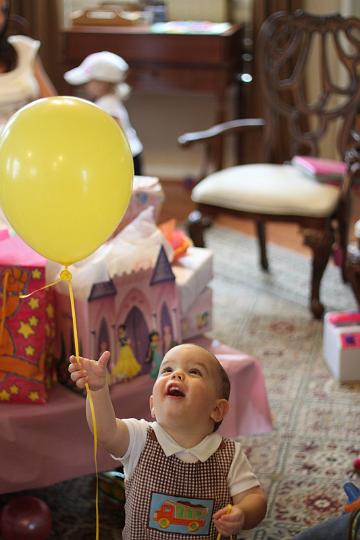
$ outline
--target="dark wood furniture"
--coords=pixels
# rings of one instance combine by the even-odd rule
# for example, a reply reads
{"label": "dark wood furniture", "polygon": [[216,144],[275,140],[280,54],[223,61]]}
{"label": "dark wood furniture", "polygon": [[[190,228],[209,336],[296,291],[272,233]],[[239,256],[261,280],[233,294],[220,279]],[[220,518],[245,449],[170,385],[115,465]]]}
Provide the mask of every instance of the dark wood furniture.
{"label": "dark wood furniture", "polygon": [[65,69],[69,69],[82,61],[88,54],[103,50],[107,50],[121,55],[130,65],[129,82],[134,89],[159,92],[166,92],[176,90],[198,91],[213,93],[216,97],[216,121],[222,122],[225,117],[226,91],[231,84],[238,84],[237,77],[240,67],[243,29],[241,25],[234,25],[221,34],[176,34],[154,33],[147,27],[122,27],[76,26],[64,29],[62,33],[63,41],[63,56]]}
{"label": "dark wood furniture", "polygon": [[360,309],[360,249],[355,243],[351,243],[348,247],[347,260],[347,273],[348,279],[350,284],[359,309]]}
{"label": "dark wood furniture", "polygon": [[[206,163],[202,174],[203,178],[211,172],[224,169],[224,157],[221,152],[223,145],[218,145],[218,139],[223,140],[227,134],[238,134],[250,129],[263,131],[265,153],[264,162],[274,163],[279,137],[279,120],[286,122],[290,147],[288,158],[296,154],[321,156],[320,145],[325,136],[338,125],[339,130],[336,142],[338,153],[344,160],[347,149],[353,145],[355,119],[360,102],[360,43],[359,38],[360,20],[356,18],[344,18],[339,15],[325,16],[315,16],[298,11],[294,13],[279,12],[272,15],[265,21],[258,36],[257,49],[258,68],[266,117],[266,121],[259,119],[231,121],[202,132],[182,135],[178,142],[185,147],[199,141],[206,143]],[[312,267],[310,305],[313,315],[319,319],[325,310],[320,300],[320,283],[331,253],[335,239],[342,252],[342,278],[346,280],[345,263],[346,259],[352,176],[348,174],[341,186],[337,206],[327,215],[298,215],[270,212],[265,205],[262,212],[257,199],[252,200],[257,211],[250,211],[249,201],[242,207],[242,201],[230,201],[229,205],[206,204],[202,201],[197,202],[198,211],[189,218],[189,232],[196,245],[204,245],[203,230],[208,223],[201,214],[213,216],[217,213],[226,213],[253,219],[256,225],[260,254],[260,262],[263,270],[268,270],[265,227],[267,221],[298,223],[301,228],[305,244],[312,250]],[[307,96],[307,60],[316,39],[319,45],[319,69],[314,76],[319,79],[320,93],[309,103]],[[342,82],[338,82],[338,75],[334,75],[334,65],[340,65],[346,76]],[[288,185],[289,198],[292,192],[292,186]]]}
{"label": "dark wood furniture", "polygon": [[[360,240],[357,235],[356,226],[355,222],[355,231],[356,242],[350,242],[347,248],[346,265],[346,274],[349,282],[352,288],[353,293],[359,309],[360,311]],[[360,136],[356,134],[357,143],[347,154],[347,161],[349,170],[354,179],[356,179],[358,184],[360,180]]]}

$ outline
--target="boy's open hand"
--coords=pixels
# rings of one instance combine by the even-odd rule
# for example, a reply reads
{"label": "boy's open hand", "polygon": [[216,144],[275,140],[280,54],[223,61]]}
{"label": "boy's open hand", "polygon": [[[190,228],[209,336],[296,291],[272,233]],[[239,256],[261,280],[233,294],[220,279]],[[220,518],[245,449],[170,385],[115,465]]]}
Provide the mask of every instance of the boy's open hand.
{"label": "boy's open hand", "polygon": [[90,390],[94,391],[99,390],[105,386],[107,378],[107,367],[110,357],[109,351],[105,351],[100,357],[98,361],[81,357],[77,358],[74,356],[70,356],[70,363],[68,369],[71,375],[71,378],[75,383],[77,387],[83,389],[86,383],[88,383]]}
{"label": "boy's open hand", "polygon": [[213,516],[214,524],[218,532],[223,536],[227,537],[232,535],[236,535],[243,527],[245,519],[245,515],[243,511],[235,505],[233,505],[229,513],[229,507],[227,506],[217,511]]}

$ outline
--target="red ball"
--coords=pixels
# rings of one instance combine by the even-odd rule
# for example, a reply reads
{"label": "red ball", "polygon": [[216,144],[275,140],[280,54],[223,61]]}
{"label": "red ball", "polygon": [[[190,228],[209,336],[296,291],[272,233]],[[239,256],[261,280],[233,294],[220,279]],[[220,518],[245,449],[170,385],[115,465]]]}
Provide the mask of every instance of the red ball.
{"label": "red ball", "polygon": [[353,467],[355,471],[360,472],[360,457],[357,457],[353,462]]}
{"label": "red ball", "polygon": [[45,502],[35,497],[29,496],[16,496],[3,507],[0,518],[1,522],[0,528],[3,540],[47,540],[50,534],[52,525],[52,519],[50,510]]}

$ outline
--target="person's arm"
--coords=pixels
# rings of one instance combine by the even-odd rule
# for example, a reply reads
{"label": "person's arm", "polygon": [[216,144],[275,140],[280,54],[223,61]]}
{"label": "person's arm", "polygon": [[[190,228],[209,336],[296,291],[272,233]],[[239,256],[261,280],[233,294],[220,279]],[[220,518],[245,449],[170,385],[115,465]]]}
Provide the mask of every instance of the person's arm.
{"label": "person's arm", "polygon": [[58,94],[54,86],[46,72],[44,67],[39,57],[37,56],[34,62],[34,74],[39,86],[40,93],[40,97],[48,97],[53,96]]}
{"label": "person's arm", "polygon": [[[129,433],[126,424],[121,420],[116,418],[110,395],[107,379],[107,367],[110,357],[110,353],[106,350],[101,356],[98,361],[80,357],[78,363],[75,356],[70,357],[69,371],[72,379],[79,388],[84,389],[87,382],[91,391],[91,395],[94,406],[98,442],[102,446],[110,453],[117,456],[124,456],[129,446]],[[89,396],[87,396],[86,407],[86,413],[88,424],[93,433],[93,424],[91,411],[90,407]]]}
{"label": "person's arm", "polygon": [[239,533],[240,530],[252,529],[258,525],[266,515],[267,505],[267,498],[265,492],[259,487],[255,487],[233,496],[233,504],[231,508],[227,507],[221,509],[214,514],[214,523],[219,533],[225,536],[230,536]]}

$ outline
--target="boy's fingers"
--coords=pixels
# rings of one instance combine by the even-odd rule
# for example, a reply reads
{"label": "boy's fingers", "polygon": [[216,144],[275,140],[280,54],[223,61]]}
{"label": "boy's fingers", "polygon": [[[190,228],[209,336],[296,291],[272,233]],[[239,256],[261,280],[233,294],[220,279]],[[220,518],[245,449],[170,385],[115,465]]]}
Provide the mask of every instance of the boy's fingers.
{"label": "boy's fingers", "polygon": [[86,378],[87,377],[87,373],[83,371],[72,371],[70,375],[70,376],[73,381],[77,381],[82,378]]}
{"label": "boy's fingers", "polygon": [[98,361],[98,365],[99,363],[102,367],[106,367],[110,358],[110,352],[108,351],[104,351],[100,357]]}
{"label": "boy's fingers", "polygon": [[214,518],[216,519],[218,519],[222,516],[231,513],[232,509],[232,505],[228,504],[227,506],[220,509],[214,514]]}
{"label": "boy's fingers", "polygon": [[83,358],[82,357],[78,357],[74,355],[71,355],[69,359],[70,362],[74,364],[78,364],[82,362]]}

